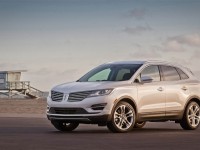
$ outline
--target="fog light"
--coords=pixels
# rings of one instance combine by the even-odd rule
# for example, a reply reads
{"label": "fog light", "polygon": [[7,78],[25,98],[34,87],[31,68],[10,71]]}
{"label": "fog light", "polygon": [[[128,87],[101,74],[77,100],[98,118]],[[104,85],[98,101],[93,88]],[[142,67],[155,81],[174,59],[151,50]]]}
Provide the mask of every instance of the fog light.
{"label": "fog light", "polygon": [[47,104],[46,112],[49,112],[50,108]]}
{"label": "fog light", "polygon": [[91,106],[91,109],[96,110],[103,110],[107,104],[108,103],[103,103],[99,104],[95,104]]}

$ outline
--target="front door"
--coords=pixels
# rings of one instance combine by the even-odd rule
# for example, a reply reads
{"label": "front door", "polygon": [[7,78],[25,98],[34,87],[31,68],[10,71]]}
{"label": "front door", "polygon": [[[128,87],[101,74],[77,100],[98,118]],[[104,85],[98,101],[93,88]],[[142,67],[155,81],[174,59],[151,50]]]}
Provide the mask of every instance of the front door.
{"label": "front door", "polygon": [[142,83],[142,81],[137,85],[138,95],[138,113],[140,118],[150,118],[165,117],[165,87],[162,85],[161,78],[159,70],[159,68],[157,65],[154,65],[146,67],[141,73],[140,72],[139,78],[150,77],[152,80],[152,82],[144,83],[146,82]]}

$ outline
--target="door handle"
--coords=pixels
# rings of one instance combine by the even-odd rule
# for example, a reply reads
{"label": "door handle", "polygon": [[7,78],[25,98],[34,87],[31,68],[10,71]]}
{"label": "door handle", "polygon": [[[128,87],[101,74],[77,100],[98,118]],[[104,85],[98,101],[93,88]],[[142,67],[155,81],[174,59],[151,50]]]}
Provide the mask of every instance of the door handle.
{"label": "door handle", "polygon": [[187,90],[187,87],[183,86],[181,89],[185,91]]}
{"label": "door handle", "polygon": [[161,91],[165,90],[161,87],[160,87],[156,90]]}

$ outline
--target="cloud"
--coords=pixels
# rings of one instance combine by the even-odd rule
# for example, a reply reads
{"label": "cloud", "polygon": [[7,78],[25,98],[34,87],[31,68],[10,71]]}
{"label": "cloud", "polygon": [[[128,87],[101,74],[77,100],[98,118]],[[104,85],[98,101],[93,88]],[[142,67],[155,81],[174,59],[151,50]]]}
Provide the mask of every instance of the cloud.
{"label": "cloud", "polygon": [[167,40],[167,41],[163,43],[163,49],[165,52],[169,52],[173,51],[174,52],[178,52],[185,51],[185,49],[182,44],[175,40]]}
{"label": "cloud", "polygon": [[176,36],[168,37],[165,42],[162,43],[163,51],[168,52],[181,52],[186,51],[186,50],[191,48],[192,47],[193,49],[198,48],[200,47],[200,35],[196,33],[195,34],[181,35]]}
{"label": "cloud", "polygon": [[167,41],[163,43],[164,49],[168,51],[171,51],[178,52],[187,50],[185,48],[189,46],[190,47],[200,47],[200,35],[195,33],[196,34],[182,35],[170,37],[166,40]]}
{"label": "cloud", "polygon": [[200,55],[200,50],[195,50],[191,57],[191,60],[195,61],[193,60],[199,61]]}
{"label": "cloud", "polygon": [[174,62],[175,63],[183,66],[186,67],[192,66],[191,60],[189,59],[183,58],[176,55],[170,55],[170,58],[167,59],[171,62]]}
{"label": "cloud", "polygon": [[183,35],[171,37],[167,40],[172,41],[173,41],[179,44],[183,44],[189,46],[193,46],[200,47],[200,34],[194,33],[195,34]]}
{"label": "cloud", "polygon": [[144,50],[142,46],[139,44],[134,44],[136,48],[137,49],[133,51],[128,55],[132,58],[137,59],[160,59],[161,57],[161,56],[158,50],[153,47],[155,46],[150,46],[152,47],[148,50]]}
{"label": "cloud", "polygon": [[137,8],[136,8],[134,9],[129,11],[125,16],[130,18],[134,18],[139,20],[144,19],[144,17],[146,14],[146,10],[144,9],[139,8],[141,9]]}
{"label": "cloud", "polygon": [[129,27],[125,27],[123,30],[123,32],[133,35],[139,35],[145,32],[153,30],[152,29],[150,26],[146,25],[147,26],[143,26]]}

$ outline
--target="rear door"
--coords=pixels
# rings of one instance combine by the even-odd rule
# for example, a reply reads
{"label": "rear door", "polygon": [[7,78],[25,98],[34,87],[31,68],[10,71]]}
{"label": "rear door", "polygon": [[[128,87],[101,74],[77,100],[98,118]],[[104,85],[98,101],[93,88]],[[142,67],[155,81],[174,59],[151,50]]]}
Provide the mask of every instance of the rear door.
{"label": "rear door", "polygon": [[187,88],[184,80],[188,78],[186,74],[181,70],[178,68],[172,66],[168,66],[162,65],[160,68],[162,76],[162,79],[165,87],[166,97],[166,116],[179,116],[183,108],[185,101],[187,93]]}

